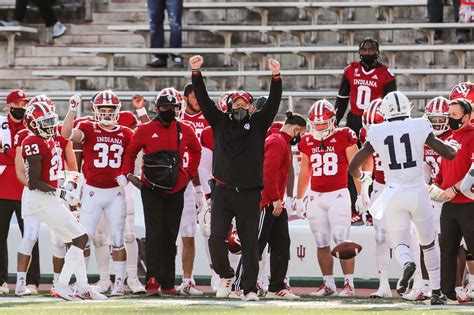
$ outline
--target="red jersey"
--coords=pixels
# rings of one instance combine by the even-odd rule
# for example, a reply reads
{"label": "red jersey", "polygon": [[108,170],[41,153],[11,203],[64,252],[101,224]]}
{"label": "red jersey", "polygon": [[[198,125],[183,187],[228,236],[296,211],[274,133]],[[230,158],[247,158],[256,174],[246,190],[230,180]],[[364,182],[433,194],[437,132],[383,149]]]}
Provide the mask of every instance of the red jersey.
{"label": "red jersey", "polygon": [[[441,160],[441,156],[428,146],[425,145],[424,150],[424,161],[430,166],[431,170],[431,178],[434,180],[439,172]],[[452,130],[449,130],[442,134],[439,138],[444,141],[450,137],[452,136]]]}
{"label": "red jersey", "polygon": [[88,170],[84,174],[88,185],[99,188],[110,188],[117,187],[116,177],[120,175],[124,153],[132,137],[133,133],[131,129],[123,126],[115,126],[113,130],[107,130],[101,127],[98,123],[85,121],[78,125],[78,129],[82,131],[84,135],[81,141],[83,145],[83,150],[84,168]]}
{"label": "red jersey", "polygon": [[[445,190],[451,187],[463,179],[471,167],[471,165],[474,161],[474,126],[468,126],[466,127],[452,132],[452,136],[447,139],[455,139],[460,145],[460,147],[456,156],[453,160],[449,160],[441,158],[440,168],[435,180],[435,183],[439,185],[441,189]],[[457,204],[466,203],[472,203],[473,201],[460,192],[449,202]]]}
{"label": "red jersey", "polygon": [[[178,134],[176,121],[171,122],[168,128],[164,127],[160,121],[152,120],[146,123],[138,125],[127,149],[124,158],[124,163],[122,169],[122,174],[126,175],[134,172],[135,161],[139,151],[143,149],[144,154],[165,150],[179,150],[181,158],[187,150],[189,153],[188,168],[185,170],[183,166],[183,160],[182,158],[176,186],[171,190],[162,190],[167,193],[174,193],[184,188],[190,180],[196,176],[201,157],[201,147],[197,138],[192,128],[188,124],[180,123],[180,145],[177,149],[177,136]],[[142,182],[143,180],[143,171],[142,173]],[[144,180],[144,184],[147,184]]]}
{"label": "red jersey", "polygon": [[73,128],[77,128],[78,124],[85,121],[94,122],[95,120],[93,116],[83,116],[76,118],[73,123]]}
{"label": "red jersey", "polygon": [[384,86],[389,82],[395,79],[395,76],[386,65],[381,65],[368,71],[365,70],[360,62],[353,62],[345,68],[344,73],[345,76],[349,82],[350,86],[350,91],[349,95],[340,95],[341,97],[350,96],[350,111],[355,115],[362,116],[364,110],[372,100],[379,98],[383,98],[384,94]]}
{"label": "red jersey", "polygon": [[260,205],[261,209],[277,200],[283,200],[285,192],[289,169],[291,164],[290,155],[290,149],[289,144],[292,138],[292,137],[285,133],[280,131],[272,133],[265,141],[264,152],[264,168],[263,172],[264,178],[264,187],[261,193],[262,199]]}
{"label": "red jersey", "polygon": [[[374,166],[373,175],[374,179],[380,184],[385,184],[385,178],[382,166],[382,163],[378,154],[374,152],[372,156],[373,156],[373,162]],[[366,127],[362,127],[359,133],[359,137],[362,144],[366,142],[367,131]]]}
{"label": "red jersey", "polygon": [[271,126],[268,130],[266,134],[266,137],[268,137],[272,134],[280,131],[284,124],[283,122],[273,122]]}
{"label": "red jersey", "polygon": [[195,132],[198,138],[198,141],[201,137],[202,131],[209,125],[201,111],[198,113],[194,115],[186,114],[188,113],[184,112],[182,120],[185,121],[192,123],[195,129]]}
{"label": "red jersey", "polygon": [[[127,127],[131,129],[135,128],[138,123],[138,121],[135,115],[130,111],[121,111],[118,116],[117,125],[123,126]],[[86,121],[90,121],[94,122],[95,118],[92,116],[81,116],[83,117],[79,117],[74,120],[73,127],[76,128],[80,122]]]}
{"label": "red jersey", "polygon": [[348,187],[348,168],[349,164],[346,154],[346,149],[351,146],[357,143],[358,140],[356,134],[350,129],[345,127],[343,128],[336,128],[334,133],[322,142],[314,138],[312,134],[305,134],[299,144],[298,147],[301,152],[309,157],[312,171],[311,182],[311,189],[316,192],[329,192]]}
{"label": "red jersey", "polygon": [[7,143],[6,139],[1,139],[4,134],[0,132],[0,200],[21,200],[23,189],[23,185],[19,181],[16,175],[15,166],[16,147],[14,140],[16,134],[25,128],[23,121],[19,122],[14,122],[8,114],[7,119],[11,137],[8,141],[11,143],[11,148],[5,151],[3,149],[3,145]]}
{"label": "red jersey", "polygon": [[213,132],[211,127],[209,126],[205,128],[204,128],[201,134],[200,142],[201,142],[202,147],[208,148],[209,150],[213,151],[214,145]]}
{"label": "red jersey", "polygon": [[22,156],[25,162],[26,169],[28,169],[28,163],[26,159],[29,156],[39,155],[43,157],[41,161],[41,167],[40,180],[45,183],[57,189],[58,173],[61,168],[61,158],[57,151],[55,143],[53,138],[46,139],[30,133],[22,142]]}

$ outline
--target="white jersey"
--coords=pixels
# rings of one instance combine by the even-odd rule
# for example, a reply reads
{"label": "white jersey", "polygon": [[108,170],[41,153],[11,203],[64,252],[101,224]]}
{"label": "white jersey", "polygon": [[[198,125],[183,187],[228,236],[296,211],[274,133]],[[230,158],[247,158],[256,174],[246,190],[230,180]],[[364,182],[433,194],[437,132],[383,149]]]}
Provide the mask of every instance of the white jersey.
{"label": "white jersey", "polygon": [[403,120],[387,121],[380,124],[373,125],[369,128],[366,139],[372,146],[380,158],[385,176],[386,184],[392,183],[403,185],[424,184],[423,166],[424,156],[424,145],[429,134],[433,131],[430,122],[424,118],[407,118]]}

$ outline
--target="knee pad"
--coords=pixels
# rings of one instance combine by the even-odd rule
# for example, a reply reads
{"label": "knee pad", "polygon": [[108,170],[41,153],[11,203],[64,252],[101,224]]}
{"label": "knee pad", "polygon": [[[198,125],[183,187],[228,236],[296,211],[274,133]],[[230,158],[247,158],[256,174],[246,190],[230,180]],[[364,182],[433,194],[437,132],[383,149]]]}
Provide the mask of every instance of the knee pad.
{"label": "knee pad", "polygon": [[52,252],[53,256],[57,257],[58,258],[64,258],[66,254],[66,247],[64,244],[54,243],[52,245]]}
{"label": "knee pad", "polygon": [[132,243],[136,241],[136,237],[134,233],[125,233],[124,236],[124,242],[127,243]]}
{"label": "knee pad", "polygon": [[328,236],[320,232],[318,232],[314,234],[316,245],[319,248],[329,247],[330,245],[330,240]]}
{"label": "knee pad", "polygon": [[36,238],[35,240],[31,240],[24,237],[21,241],[20,245],[18,249],[18,252],[22,254],[30,256],[32,252],[34,246],[36,242]]}
{"label": "knee pad", "polygon": [[386,234],[386,233],[385,229],[375,229],[375,239],[376,243],[383,243],[387,241]]}
{"label": "knee pad", "polygon": [[[107,235],[103,234],[96,234],[98,235],[94,235],[93,239],[93,243],[95,247],[107,246],[108,244],[108,239]],[[90,244],[90,240],[88,243]]]}
{"label": "knee pad", "polygon": [[338,244],[346,240],[347,236],[347,231],[346,227],[340,225],[336,225],[333,229],[332,234],[333,241],[337,244]]}
{"label": "knee pad", "polygon": [[118,233],[114,233],[116,234],[111,235],[111,243],[112,247],[116,248],[123,247],[124,247],[124,234],[120,232]]}

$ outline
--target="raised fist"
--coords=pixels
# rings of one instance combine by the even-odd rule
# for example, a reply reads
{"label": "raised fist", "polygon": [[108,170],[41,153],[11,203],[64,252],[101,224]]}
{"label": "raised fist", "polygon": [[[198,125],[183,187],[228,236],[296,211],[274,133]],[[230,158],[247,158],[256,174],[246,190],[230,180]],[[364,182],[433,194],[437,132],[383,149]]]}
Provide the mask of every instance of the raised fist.
{"label": "raised fist", "polygon": [[203,64],[204,60],[204,58],[203,57],[199,55],[195,55],[189,59],[189,64],[190,62],[191,69],[200,69]]}
{"label": "raised fist", "polygon": [[81,94],[77,93],[76,92],[69,100],[69,111],[77,112],[78,109],[81,104]]}
{"label": "raised fist", "polygon": [[132,98],[132,105],[133,105],[135,109],[139,109],[144,108],[145,104],[145,101],[144,96],[140,95],[133,95]]}
{"label": "raised fist", "polygon": [[272,75],[276,75],[280,74],[280,63],[276,60],[272,58],[271,57],[268,61],[268,65],[269,69],[272,73]]}

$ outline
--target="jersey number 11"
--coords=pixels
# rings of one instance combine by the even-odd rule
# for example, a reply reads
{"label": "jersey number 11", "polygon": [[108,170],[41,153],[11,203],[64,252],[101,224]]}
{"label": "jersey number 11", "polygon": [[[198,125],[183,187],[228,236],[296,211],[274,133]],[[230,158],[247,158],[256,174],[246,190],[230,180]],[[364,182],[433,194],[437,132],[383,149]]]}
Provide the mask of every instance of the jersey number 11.
{"label": "jersey number 11", "polygon": [[389,153],[390,157],[390,162],[389,167],[391,170],[411,168],[417,166],[416,161],[413,161],[411,145],[410,138],[408,133],[402,135],[399,142],[404,144],[406,153],[406,162],[402,164],[397,162],[397,160],[394,143],[394,139],[393,135],[386,137],[383,143],[388,146]]}

